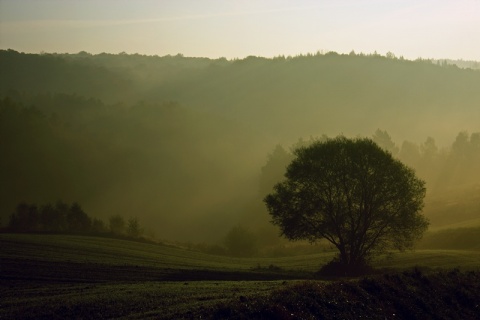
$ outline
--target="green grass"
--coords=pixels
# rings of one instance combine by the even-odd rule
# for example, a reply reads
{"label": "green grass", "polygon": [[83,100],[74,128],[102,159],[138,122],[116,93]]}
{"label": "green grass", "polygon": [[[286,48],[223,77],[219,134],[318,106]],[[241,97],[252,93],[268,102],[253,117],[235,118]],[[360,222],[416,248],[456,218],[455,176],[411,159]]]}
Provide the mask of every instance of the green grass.
{"label": "green grass", "polygon": [[480,295],[480,272],[471,271],[463,272],[458,270],[431,272],[425,273],[418,269],[414,270],[373,276],[354,280],[329,282],[307,281],[290,285],[274,291],[268,295],[252,299],[246,298],[224,304],[217,307],[213,314],[212,319],[420,319],[477,319],[480,311],[479,299]]}
{"label": "green grass", "polygon": [[228,271],[247,271],[258,266],[267,267],[273,264],[284,269],[312,272],[318,270],[321,264],[325,263],[334,257],[334,253],[321,253],[313,255],[303,255],[280,258],[237,258],[212,255],[177,247],[106,238],[62,235],[1,234],[0,235],[0,246],[1,250],[0,257],[12,259],[29,257],[29,259],[54,262],[88,263],[95,264],[150,267],[164,269],[187,270],[194,269]]}
{"label": "green grass", "polygon": [[124,317],[144,319],[148,318],[175,319],[193,313],[203,312],[214,309],[219,303],[226,303],[244,297],[261,297],[280,287],[285,286],[282,281],[234,281],[160,282],[150,281],[137,283],[65,284],[40,284],[36,283],[28,287],[18,286],[10,290],[0,287],[0,294],[3,298],[0,307],[0,314],[4,314],[2,319],[14,319],[23,318],[48,319],[52,317],[67,319],[77,317],[95,319]]}
{"label": "green grass", "polygon": [[376,265],[377,267],[382,268],[402,270],[414,267],[421,267],[431,269],[447,269],[456,268],[464,270],[476,270],[480,268],[480,251],[452,250],[417,250],[401,253],[395,253],[390,257],[386,257],[380,258]]}
{"label": "green grass", "polygon": [[[219,304],[228,305],[233,302],[261,299],[311,276],[322,266],[333,258],[335,252],[323,252],[316,254],[302,254],[280,258],[233,258],[206,254],[176,247],[97,237],[55,235],[0,234],[0,313],[2,319],[29,318],[70,318],[79,316],[85,318],[154,318],[173,319],[198,315],[211,314]],[[480,266],[480,251],[442,250],[420,250],[378,257],[375,266],[388,272],[408,269],[416,266],[430,270],[439,268],[450,269],[455,267],[468,270],[477,270]]]}
{"label": "green grass", "polygon": [[[58,235],[4,234],[0,234],[0,259],[25,259],[49,262],[61,262],[99,264],[110,266],[127,266],[146,267],[160,269],[191,270],[234,271],[248,271],[258,266],[268,268],[271,264],[286,270],[306,272],[315,272],[324,264],[334,258],[335,252],[321,252],[317,254],[300,255],[276,258],[236,258],[212,255],[177,247],[106,238],[80,236]],[[454,250],[416,250],[379,257],[376,262],[376,266],[382,268],[407,268],[417,265],[433,268],[447,268],[459,266],[473,267],[480,266],[480,252],[476,251]]]}
{"label": "green grass", "polygon": [[466,228],[444,229],[438,231],[426,233],[418,245],[419,248],[426,249],[436,249],[465,250],[473,250],[480,251],[480,227],[464,227]]}

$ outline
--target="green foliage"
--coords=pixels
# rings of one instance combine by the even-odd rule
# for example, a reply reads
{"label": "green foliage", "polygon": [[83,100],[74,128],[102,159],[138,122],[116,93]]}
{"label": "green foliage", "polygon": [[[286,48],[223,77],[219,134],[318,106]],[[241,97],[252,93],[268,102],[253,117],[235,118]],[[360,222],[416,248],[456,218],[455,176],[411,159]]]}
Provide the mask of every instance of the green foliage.
{"label": "green foliage", "polygon": [[27,233],[50,233],[73,234],[87,234],[123,236],[127,238],[138,239],[142,239],[143,231],[138,218],[133,217],[128,219],[127,224],[122,216],[118,214],[110,217],[109,221],[108,230],[103,221],[97,218],[91,218],[88,214],[84,212],[81,206],[77,203],[69,205],[59,200],[55,205],[49,203],[38,207],[36,204],[30,205],[23,202],[18,205],[15,211],[11,214],[8,226],[1,231]]}
{"label": "green foliage", "polygon": [[92,222],[90,217],[86,214],[78,203],[74,203],[70,206],[62,201],[58,201],[55,205],[49,203],[38,207],[34,204],[30,205],[23,202],[18,205],[15,211],[11,214],[9,223],[7,230],[15,232],[29,232],[66,233],[88,233],[92,231]]}
{"label": "green foliage", "polygon": [[[126,231],[127,231],[127,235],[133,238],[137,238],[142,235],[143,231],[140,226],[140,223],[138,218],[134,217],[130,218],[129,218],[127,222],[127,226]],[[110,222],[112,222],[111,219]]]}
{"label": "green foliage", "polygon": [[424,143],[419,145],[409,141],[404,141],[398,154],[398,158],[410,166],[416,168],[419,175],[423,176],[429,182],[433,189],[440,191],[462,185],[475,184],[478,182],[480,169],[480,132],[474,132],[470,134],[462,130],[457,136],[449,149],[445,150],[440,150],[437,146],[435,141],[432,137],[428,137]]}
{"label": "green foliage", "polygon": [[90,218],[83,210],[78,203],[74,203],[70,208],[67,214],[67,222],[69,231],[83,232],[87,232],[91,230],[92,223]]}
{"label": "green foliage", "polygon": [[395,155],[399,152],[398,148],[393,141],[389,134],[384,130],[377,129],[374,134],[372,138],[373,141],[383,149],[389,152],[393,155]]}
{"label": "green foliage", "polygon": [[369,260],[374,252],[381,252],[387,249],[403,249],[412,248],[415,240],[419,239],[428,226],[427,220],[420,214],[425,194],[424,182],[415,177],[414,172],[376,145],[372,140],[366,139],[349,140],[343,137],[316,142],[308,146],[295,149],[295,158],[287,168],[285,175],[286,180],[276,185],[273,192],[264,199],[274,224],[279,226],[284,236],[293,240],[305,239],[314,242],[318,239],[324,238],[331,242],[339,251],[340,263],[351,266],[361,266]]}
{"label": "green foliage", "polygon": [[92,232],[95,234],[103,234],[107,232],[107,229],[103,220],[95,218],[93,218],[92,223]]}
{"label": "green foliage", "polygon": [[121,100],[127,97],[131,87],[131,81],[126,74],[94,63],[85,63],[86,61],[67,59],[59,55],[47,54],[42,55],[21,53],[11,50],[0,50],[0,65],[3,72],[0,80],[1,95],[6,93],[1,91],[14,90],[39,93],[54,92],[58,92],[71,94],[76,93],[84,96],[100,98],[108,101],[114,96]]}

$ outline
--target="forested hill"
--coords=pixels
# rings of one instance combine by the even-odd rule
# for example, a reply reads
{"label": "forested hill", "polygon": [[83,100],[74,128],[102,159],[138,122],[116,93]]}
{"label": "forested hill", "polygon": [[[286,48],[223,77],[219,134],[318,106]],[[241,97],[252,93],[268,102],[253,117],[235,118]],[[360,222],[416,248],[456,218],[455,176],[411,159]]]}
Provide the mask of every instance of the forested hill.
{"label": "forested hill", "polygon": [[0,167],[0,214],[4,225],[17,202],[44,203],[60,200],[80,203],[91,216],[106,217],[118,212],[125,216],[137,216],[164,238],[200,239],[222,234],[252,207],[251,203],[261,199],[257,180],[270,152],[278,143],[288,147],[302,137],[341,134],[370,136],[379,128],[387,131],[398,145],[407,140],[417,144],[432,136],[439,148],[451,146],[459,132],[480,132],[480,71],[425,60],[411,61],[389,56],[356,54],[344,55],[334,53],[272,58],[250,57],[238,60],[190,58],[179,55],[166,57],[119,54],[27,54],[9,50],[0,50]]}
{"label": "forested hill", "polygon": [[[480,117],[478,105],[480,98],[480,72],[449,65],[438,65],[426,60],[411,61],[374,55],[341,55],[334,53],[271,59],[251,57],[241,60],[228,61],[224,59],[186,58],[179,55],[162,57],[120,54],[116,55],[106,54],[93,55],[82,53],[72,55],[46,54],[39,55],[18,53],[13,51],[0,51],[1,72],[0,85],[3,95],[11,89],[27,93],[74,93],[82,96],[101,99],[105,103],[149,101],[174,101],[188,107],[216,112],[237,120],[250,122],[253,128],[263,134],[282,135],[282,139],[312,134],[321,127],[324,133],[370,134],[373,127],[384,127],[395,136],[413,139],[402,135],[408,125],[410,134],[432,135],[440,139],[453,136],[459,130],[453,126],[463,124],[463,130],[469,130]],[[284,128],[295,127],[292,133]]]}

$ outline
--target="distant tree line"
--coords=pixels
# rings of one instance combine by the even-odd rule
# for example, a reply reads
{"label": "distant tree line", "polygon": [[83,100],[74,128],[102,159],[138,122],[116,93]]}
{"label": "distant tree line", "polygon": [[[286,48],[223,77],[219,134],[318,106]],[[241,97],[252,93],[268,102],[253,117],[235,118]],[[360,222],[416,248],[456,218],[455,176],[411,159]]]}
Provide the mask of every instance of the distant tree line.
{"label": "distant tree line", "polygon": [[77,202],[69,204],[59,201],[54,204],[48,203],[40,206],[23,202],[17,205],[16,209],[10,216],[8,226],[2,230],[9,232],[32,233],[50,233],[73,234],[109,234],[117,236],[126,236],[134,238],[138,238],[142,236],[143,230],[140,225],[138,218],[132,217],[126,221],[121,215],[114,215],[109,218],[108,225],[101,219],[90,217]]}
{"label": "distant tree line", "polygon": [[373,140],[383,148],[391,153],[403,162],[416,170],[419,175],[429,183],[429,187],[433,192],[454,186],[473,184],[477,184],[480,178],[480,132],[474,132],[470,134],[465,131],[459,132],[451,146],[443,149],[437,146],[434,138],[428,136],[424,143],[418,144],[408,141],[404,141],[399,148],[386,131],[377,130],[373,136]]}
{"label": "distant tree line", "polygon": [[[387,131],[378,129],[372,136],[372,140],[408,166],[414,169],[420,178],[426,181],[430,199],[435,199],[425,210],[433,225],[438,222],[444,224],[477,218],[480,207],[480,199],[478,195],[480,176],[480,132],[469,133],[464,131],[458,133],[453,143],[447,148],[438,147],[434,138],[430,137],[420,144],[409,141],[404,141],[400,144],[396,144]],[[292,152],[279,145],[270,154],[260,176],[260,194],[264,195],[270,193],[275,183],[283,180],[283,174],[287,165],[293,158]],[[306,145],[310,142],[301,140],[292,146],[292,150],[301,145]],[[456,206],[444,205],[448,201]],[[325,139],[328,137],[324,136],[319,139]]]}
{"label": "distant tree line", "polygon": [[[459,184],[477,184],[480,178],[480,132],[469,133],[465,131],[459,132],[451,146],[447,148],[438,148],[434,138],[429,137],[421,144],[405,140],[399,145],[395,143],[387,131],[379,129],[372,136],[372,140],[385,150],[409,166],[415,169],[421,178],[426,180],[430,188],[435,190],[455,186]],[[285,167],[293,158],[292,152],[278,144],[269,155],[260,177],[260,192],[264,194],[269,192],[275,183],[281,180]],[[292,146],[291,150],[303,145],[308,145],[311,141],[300,140]],[[326,140],[328,136],[324,135],[319,140]]]}

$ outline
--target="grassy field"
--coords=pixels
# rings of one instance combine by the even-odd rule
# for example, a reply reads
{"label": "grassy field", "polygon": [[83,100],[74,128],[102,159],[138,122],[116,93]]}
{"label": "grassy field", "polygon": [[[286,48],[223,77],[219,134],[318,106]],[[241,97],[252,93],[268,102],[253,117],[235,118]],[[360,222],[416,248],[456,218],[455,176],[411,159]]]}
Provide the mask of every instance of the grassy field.
{"label": "grassy field", "polygon": [[[319,267],[333,258],[334,252],[276,258],[234,258],[210,255],[176,247],[96,237],[52,235],[0,234],[0,319],[35,318],[66,318],[77,317],[97,319],[106,318],[161,318],[166,319],[187,318],[202,314],[213,314],[219,305],[235,301],[251,301],[312,278]],[[478,270],[480,266],[480,251],[438,250],[420,250],[381,257],[376,261],[376,266],[385,272],[402,271],[416,266],[428,270],[457,268],[468,270]]]}
{"label": "grassy field", "polygon": [[0,291],[3,301],[0,308],[1,319],[50,319],[54,318],[61,319],[81,318],[96,319],[124,318],[137,319],[153,318],[170,319],[176,319],[186,317],[190,314],[207,313],[214,312],[216,305],[244,297],[258,297],[267,294],[273,290],[282,286],[283,281],[206,281],[184,282],[145,281],[135,283],[114,281],[109,283],[69,283],[33,282],[28,286],[23,286],[16,283],[9,287],[2,284]]}

